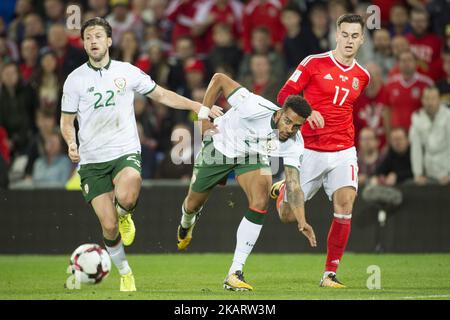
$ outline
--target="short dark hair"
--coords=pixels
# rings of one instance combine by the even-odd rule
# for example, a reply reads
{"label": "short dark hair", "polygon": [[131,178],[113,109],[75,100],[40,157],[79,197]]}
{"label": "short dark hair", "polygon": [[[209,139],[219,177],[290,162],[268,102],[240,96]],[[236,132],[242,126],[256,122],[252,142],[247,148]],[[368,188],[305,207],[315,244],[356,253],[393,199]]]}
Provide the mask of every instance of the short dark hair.
{"label": "short dark hair", "polygon": [[308,118],[311,114],[312,110],[308,102],[302,97],[298,95],[290,95],[286,100],[283,106],[284,109],[290,108],[291,109],[298,115],[304,118],[304,119]]}
{"label": "short dark hair", "polygon": [[343,15],[342,15],[338,18],[336,23],[338,28],[340,28],[341,24],[344,23],[359,23],[363,31],[365,23],[364,20],[362,16],[357,14],[345,14]]}
{"label": "short dark hair", "polygon": [[84,40],[84,32],[86,28],[95,26],[99,26],[103,27],[106,33],[108,38],[112,38],[112,29],[110,25],[107,21],[106,19],[100,17],[96,17],[86,21],[83,25],[81,29],[81,39]]}

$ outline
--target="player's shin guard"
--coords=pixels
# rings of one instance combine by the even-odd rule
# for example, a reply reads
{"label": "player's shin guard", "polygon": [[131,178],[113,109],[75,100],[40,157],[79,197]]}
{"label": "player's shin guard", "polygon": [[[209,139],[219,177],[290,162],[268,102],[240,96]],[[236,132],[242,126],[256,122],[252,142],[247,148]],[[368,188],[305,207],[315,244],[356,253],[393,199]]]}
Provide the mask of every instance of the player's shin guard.
{"label": "player's shin guard", "polygon": [[121,275],[128,274],[131,270],[127,261],[124,249],[123,243],[122,243],[120,234],[118,234],[117,239],[111,240],[104,238],[105,247],[111,258],[111,259]]}
{"label": "player's shin guard", "polygon": [[327,257],[325,269],[326,273],[336,273],[336,271],[343,255],[347,244],[350,233],[351,227],[351,215],[337,214],[335,212],[333,221],[328,235],[327,248]]}
{"label": "player's shin guard", "polygon": [[243,267],[245,264],[247,258],[251,252],[259,236],[264,221],[267,215],[267,211],[263,211],[252,209],[250,208],[245,215],[240,224],[237,231],[237,242],[236,246],[232,265],[229,271],[230,275],[238,270],[242,271]]}

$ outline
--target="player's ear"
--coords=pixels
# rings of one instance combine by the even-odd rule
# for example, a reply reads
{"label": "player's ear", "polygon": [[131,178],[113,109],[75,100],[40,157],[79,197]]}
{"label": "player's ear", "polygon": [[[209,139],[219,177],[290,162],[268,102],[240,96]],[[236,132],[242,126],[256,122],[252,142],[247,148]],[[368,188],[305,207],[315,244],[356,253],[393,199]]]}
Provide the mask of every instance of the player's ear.
{"label": "player's ear", "polygon": [[107,38],[107,43],[109,49],[112,45],[112,38],[110,37]]}

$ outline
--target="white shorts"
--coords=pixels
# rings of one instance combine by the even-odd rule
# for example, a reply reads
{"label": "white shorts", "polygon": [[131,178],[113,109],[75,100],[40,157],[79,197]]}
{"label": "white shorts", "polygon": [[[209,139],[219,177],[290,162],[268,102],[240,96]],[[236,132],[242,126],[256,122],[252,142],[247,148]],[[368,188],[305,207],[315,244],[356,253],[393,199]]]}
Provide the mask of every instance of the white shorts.
{"label": "white shorts", "polygon": [[321,152],[308,149],[304,150],[300,171],[300,178],[301,186],[305,196],[305,201],[311,199],[323,185],[325,191],[331,201],[335,191],[343,187],[349,186],[354,187],[357,192],[358,188],[358,173],[357,156],[355,146],[344,150],[333,152]]}

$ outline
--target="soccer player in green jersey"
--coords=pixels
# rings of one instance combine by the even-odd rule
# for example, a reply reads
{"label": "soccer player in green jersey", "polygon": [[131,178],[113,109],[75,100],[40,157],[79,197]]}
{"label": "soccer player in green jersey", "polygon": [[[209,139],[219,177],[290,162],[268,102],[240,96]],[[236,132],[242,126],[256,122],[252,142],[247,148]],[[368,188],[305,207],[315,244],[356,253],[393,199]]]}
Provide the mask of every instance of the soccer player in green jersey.
{"label": "soccer player in green jersey", "polygon": [[[211,110],[197,103],[159,86],[146,74],[136,67],[128,63],[111,60],[109,50],[112,44],[112,28],[105,19],[97,17],[83,23],[81,37],[89,58],[88,62],[75,69],[67,78],[64,84],[62,101],[61,130],[68,147],[68,153],[71,160],[80,164],[81,189],[85,200],[91,204],[101,224],[105,246],[121,276],[120,291],[136,291],[133,274],[125,255],[124,246],[132,243],[135,236],[135,227],[131,217],[137,202],[141,186],[141,150],[134,113],[134,93],[137,92],[172,108],[191,110],[199,113],[199,120],[220,115],[220,109]],[[74,121],[76,117],[79,124],[79,146],[76,141]]]}
{"label": "soccer player in green jersey", "polygon": [[[316,247],[314,231],[305,219],[304,202],[299,178],[300,160],[304,146],[299,129],[312,112],[306,100],[299,96],[289,96],[282,109],[264,98],[250,92],[239,84],[225,75],[219,73],[214,75],[207,89],[203,104],[211,107],[222,92],[232,108],[225,115],[214,120],[213,134],[204,138],[202,149],[196,159],[189,191],[182,205],[182,216],[177,235],[179,250],[184,250],[191,241],[194,226],[213,187],[225,180],[230,172],[234,170],[237,181],[246,194],[248,201],[248,207],[237,231],[237,242],[232,264],[224,281],[224,288],[235,291],[252,290],[252,286],[245,281],[243,274],[243,267],[257,240],[267,213],[268,199],[272,181],[272,173],[269,166],[268,156],[283,157],[287,190],[287,200],[297,220],[299,229],[308,239],[311,246]],[[211,124],[206,120],[201,122],[210,132]]]}

